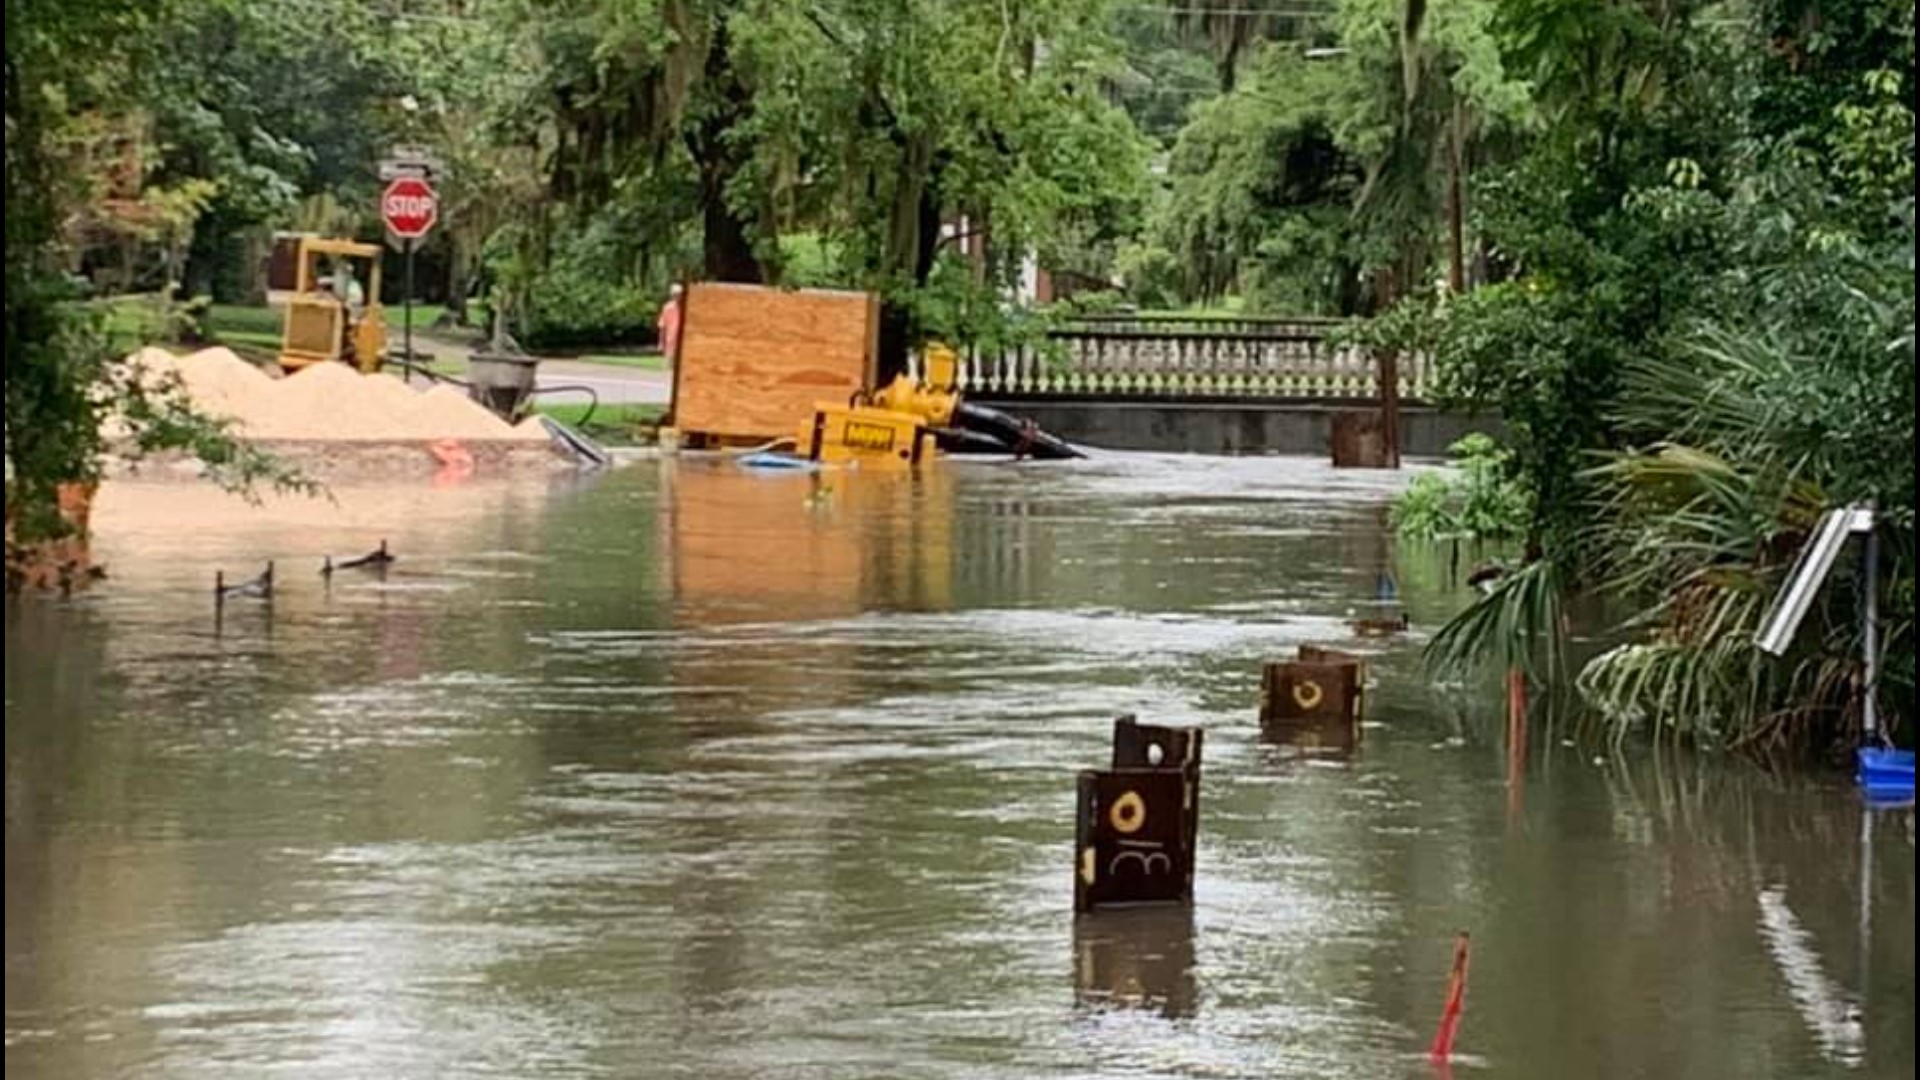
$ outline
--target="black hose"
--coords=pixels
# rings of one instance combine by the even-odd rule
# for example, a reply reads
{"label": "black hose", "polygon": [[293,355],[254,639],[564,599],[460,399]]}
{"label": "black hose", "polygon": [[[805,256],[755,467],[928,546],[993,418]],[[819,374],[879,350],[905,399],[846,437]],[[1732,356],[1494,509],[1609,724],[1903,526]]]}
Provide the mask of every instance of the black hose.
{"label": "black hose", "polygon": [[584,429],[588,426],[600,405],[600,400],[596,391],[591,387],[583,385],[566,385],[564,386],[538,387],[528,393],[529,401],[532,397],[552,393],[584,393],[589,396],[590,402],[587,410],[578,421],[578,427]]}
{"label": "black hose", "polygon": [[[583,385],[568,385],[564,386],[536,387],[527,393],[528,400],[544,394],[555,393],[585,393],[590,399],[587,411],[578,422],[579,427],[584,428],[589,424],[600,406],[599,394],[592,387]],[[421,374],[432,381],[450,384],[472,391],[474,385],[466,380],[436,372],[427,367],[399,359],[388,359],[387,364]]]}
{"label": "black hose", "polygon": [[963,401],[955,409],[955,422],[970,428],[985,432],[1006,443],[1017,456],[1045,460],[1075,460],[1085,458],[1084,454],[1066,442],[1041,430],[1031,423],[991,408]]}
{"label": "black hose", "polygon": [[932,430],[941,451],[954,454],[981,454],[1010,455],[1014,449],[998,437],[990,433],[959,428],[937,428]]}
{"label": "black hose", "polygon": [[430,368],[410,361],[393,358],[388,358],[384,363],[389,366],[398,367],[409,372],[421,374],[431,381],[449,383],[464,388],[471,389],[470,385],[463,380],[434,371]]}

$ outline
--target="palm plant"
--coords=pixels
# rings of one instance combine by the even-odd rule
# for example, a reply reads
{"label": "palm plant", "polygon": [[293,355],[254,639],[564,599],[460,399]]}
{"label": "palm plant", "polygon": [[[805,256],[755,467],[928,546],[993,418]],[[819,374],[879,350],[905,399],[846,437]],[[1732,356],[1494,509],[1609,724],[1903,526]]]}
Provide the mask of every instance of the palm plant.
{"label": "palm plant", "polygon": [[[1752,647],[1754,636],[1794,554],[1826,503],[1820,487],[1765,460],[1736,461],[1712,451],[1667,442],[1647,450],[1613,455],[1593,473],[1606,498],[1593,550],[1602,552],[1596,574],[1605,589],[1637,609],[1626,625],[1631,640],[1593,660],[1580,675],[1580,689],[1621,738],[1637,723],[1652,722],[1673,735],[1703,742],[1764,742],[1784,733],[1794,679]],[[1672,365],[1648,365],[1641,375],[1698,382]]]}

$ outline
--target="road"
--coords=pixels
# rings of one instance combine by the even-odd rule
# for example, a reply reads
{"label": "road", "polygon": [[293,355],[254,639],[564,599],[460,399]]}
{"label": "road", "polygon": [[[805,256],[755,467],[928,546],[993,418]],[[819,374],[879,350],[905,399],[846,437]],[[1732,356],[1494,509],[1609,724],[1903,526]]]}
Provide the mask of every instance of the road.
{"label": "road", "polygon": [[[637,368],[572,361],[548,360],[540,364],[537,374],[537,386],[543,390],[565,386],[585,386],[594,390],[602,404],[642,404],[667,405],[671,397],[671,373]],[[543,395],[544,400],[557,403],[578,397],[584,400],[584,395],[557,394]]]}
{"label": "road", "polygon": [[[633,367],[566,360],[549,359],[541,362],[536,375],[536,385],[542,390],[564,386],[587,386],[597,393],[602,404],[648,404],[664,406],[670,404],[672,380],[671,373]],[[429,361],[437,359],[462,359],[473,350],[473,345],[438,336],[415,332],[416,351]],[[573,400],[585,401],[585,395],[556,394],[547,399],[558,404]]]}

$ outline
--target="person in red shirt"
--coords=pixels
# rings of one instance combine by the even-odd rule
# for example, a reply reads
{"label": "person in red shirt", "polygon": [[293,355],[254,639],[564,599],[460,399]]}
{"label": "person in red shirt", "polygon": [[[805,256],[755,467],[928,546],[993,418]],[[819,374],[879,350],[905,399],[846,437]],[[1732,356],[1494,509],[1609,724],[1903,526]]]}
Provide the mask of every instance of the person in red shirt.
{"label": "person in red shirt", "polygon": [[660,346],[665,357],[671,363],[677,358],[684,306],[683,286],[675,283],[671,288],[669,298],[659,314],[657,325]]}

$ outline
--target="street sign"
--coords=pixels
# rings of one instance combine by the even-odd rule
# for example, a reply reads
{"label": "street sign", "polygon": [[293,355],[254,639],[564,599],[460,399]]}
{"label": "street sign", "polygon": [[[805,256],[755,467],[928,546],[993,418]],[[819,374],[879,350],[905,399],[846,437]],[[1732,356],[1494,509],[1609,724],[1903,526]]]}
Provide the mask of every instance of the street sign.
{"label": "street sign", "polygon": [[404,175],[390,181],[381,199],[381,213],[390,239],[399,238],[405,256],[404,333],[405,369],[410,380],[412,366],[415,362],[412,338],[412,313],[415,287],[414,272],[416,243],[429,233],[437,222],[438,208],[437,192],[429,181],[421,177]]}
{"label": "street sign", "polygon": [[379,164],[379,176],[382,181],[390,181],[403,177],[417,177],[433,182],[445,171],[442,162],[429,150],[416,146],[397,146]]}
{"label": "street sign", "polygon": [[403,240],[417,240],[423,238],[437,222],[438,203],[436,190],[426,180],[414,177],[402,177],[392,181],[387,187],[381,201],[381,213],[388,230]]}

